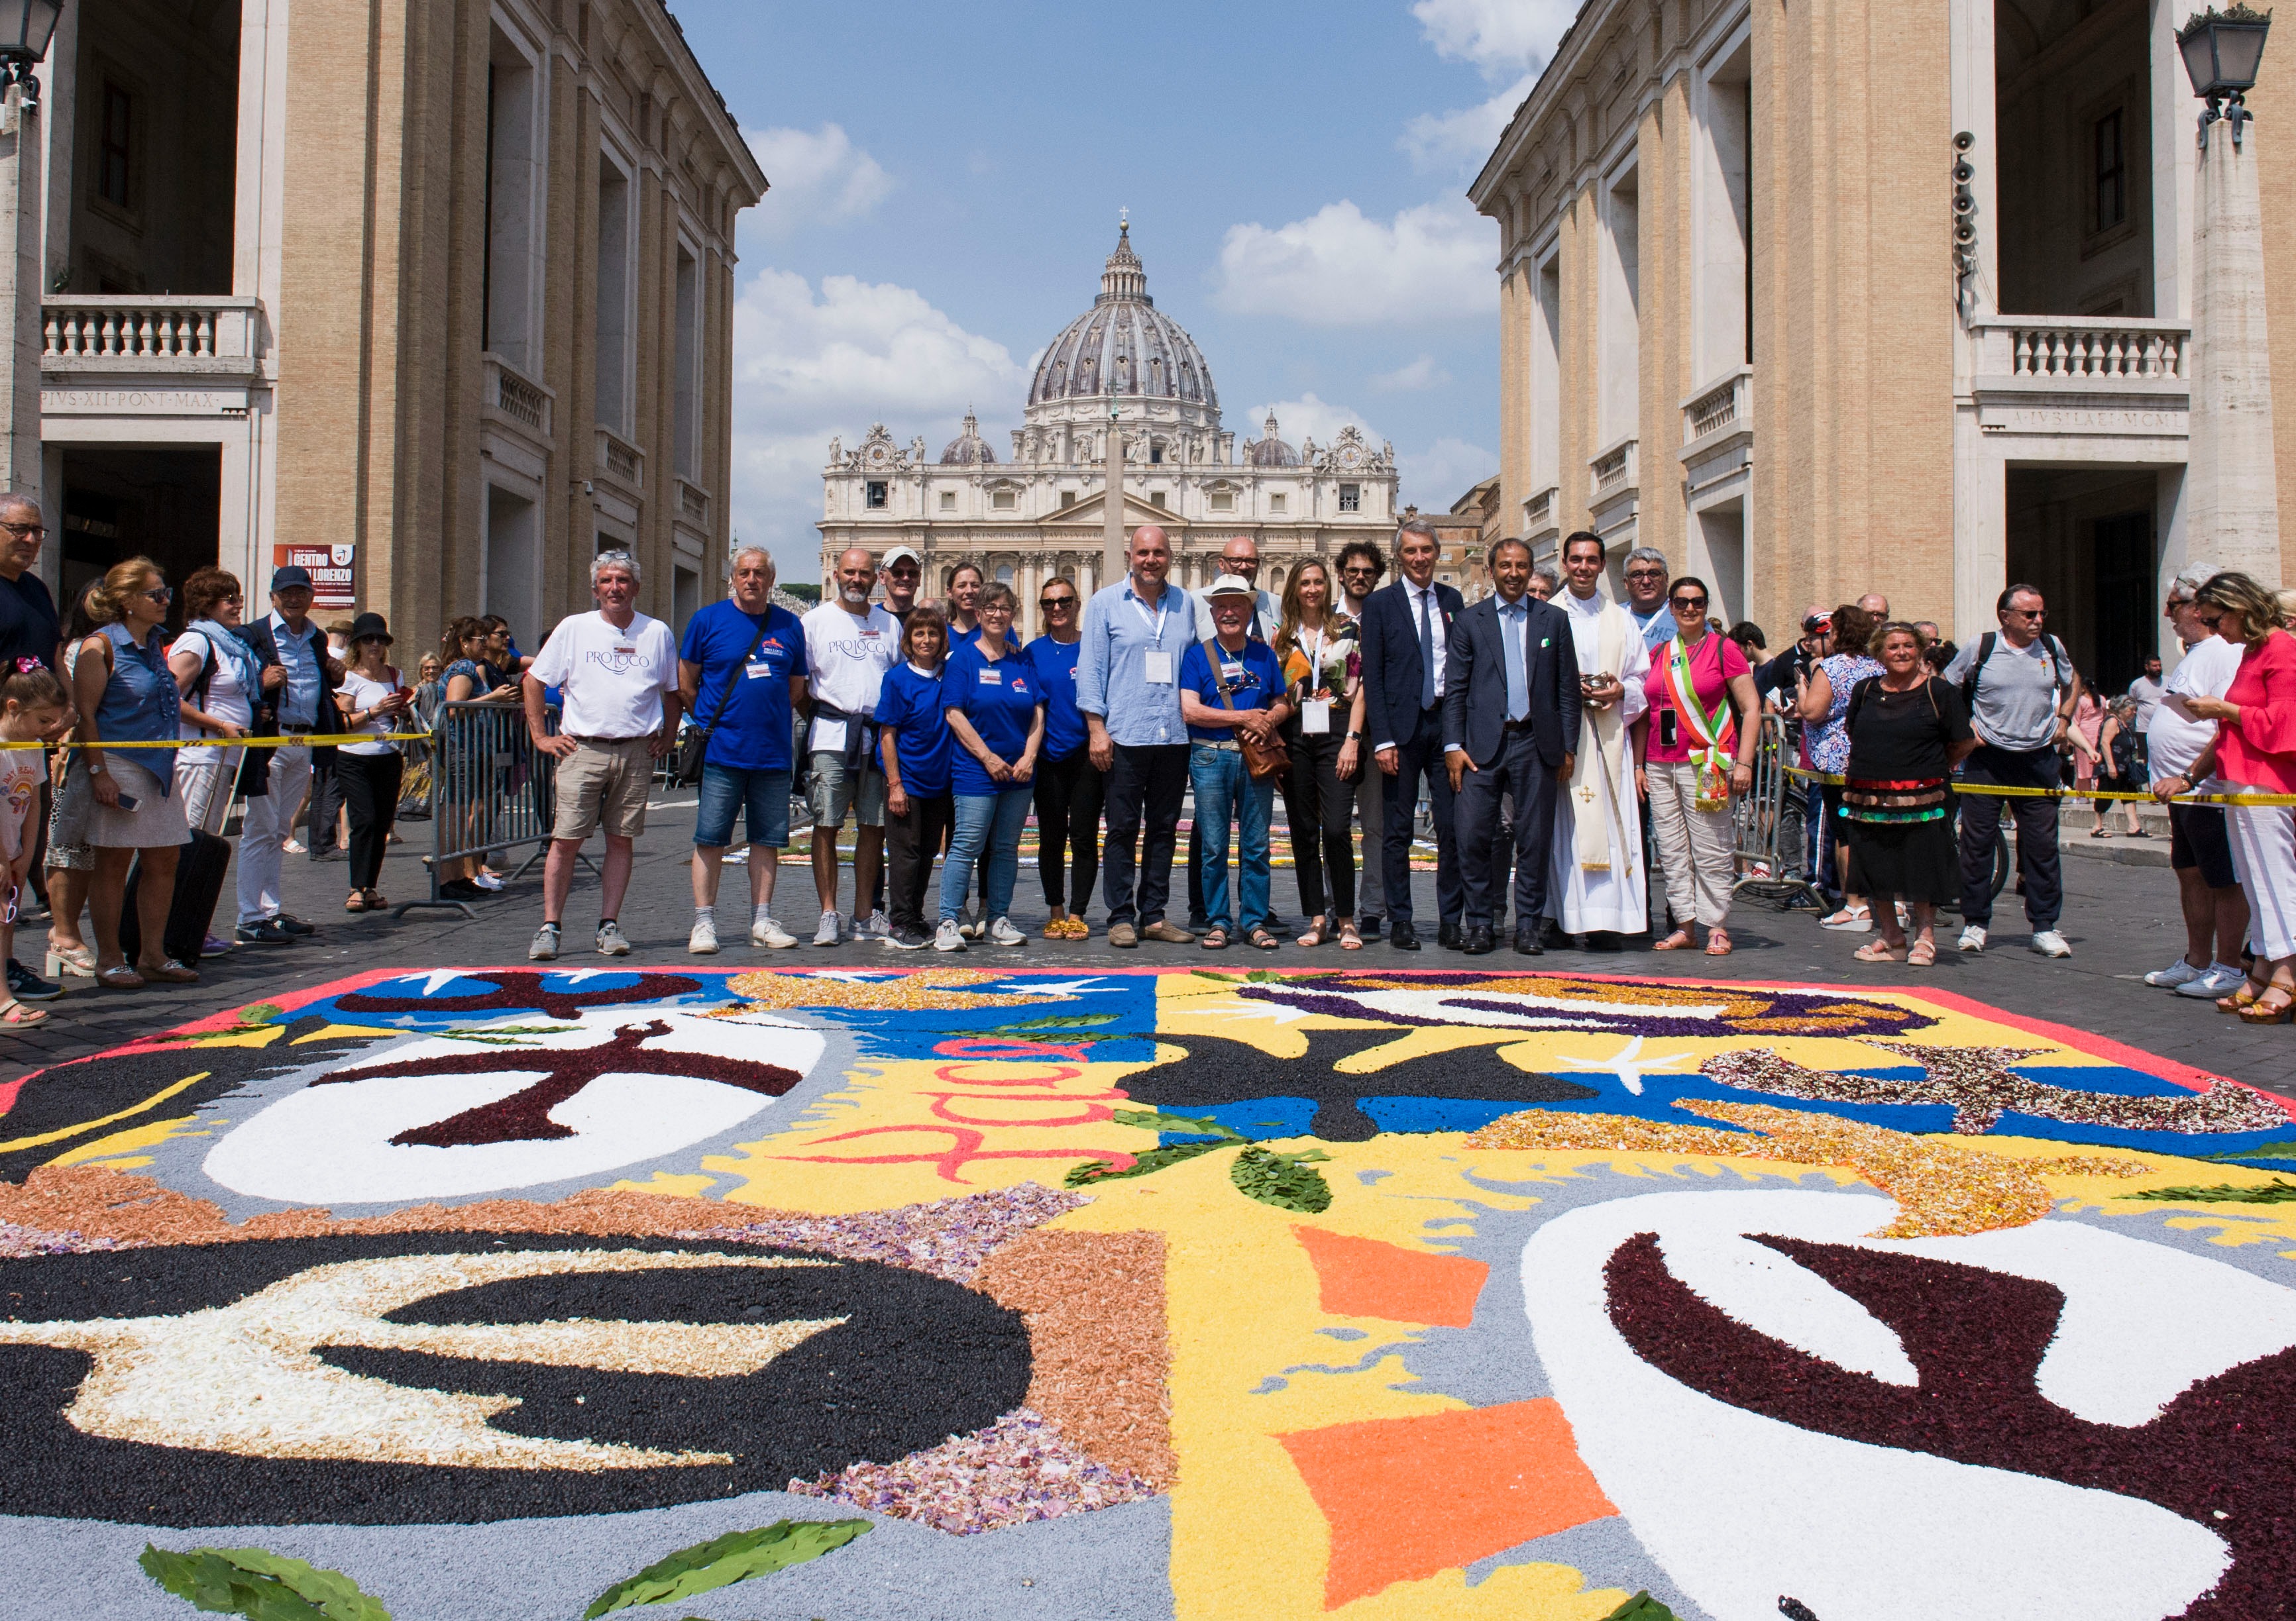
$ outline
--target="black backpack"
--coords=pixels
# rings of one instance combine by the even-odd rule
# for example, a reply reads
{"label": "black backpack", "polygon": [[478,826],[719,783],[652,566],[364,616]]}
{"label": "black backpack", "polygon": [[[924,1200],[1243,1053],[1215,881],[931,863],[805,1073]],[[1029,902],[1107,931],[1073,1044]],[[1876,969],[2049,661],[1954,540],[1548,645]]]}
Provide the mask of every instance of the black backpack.
{"label": "black backpack", "polygon": [[[1996,650],[1999,639],[1997,632],[1988,631],[1981,635],[1969,669],[1960,686],[1965,710],[1974,716],[1976,693],[1984,667]],[[2044,632],[2042,641],[2047,650],[2052,667],[2054,690],[2061,702],[2062,694],[2070,690],[2075,679],[2075,673],[2069,656],[2057,638]]]}

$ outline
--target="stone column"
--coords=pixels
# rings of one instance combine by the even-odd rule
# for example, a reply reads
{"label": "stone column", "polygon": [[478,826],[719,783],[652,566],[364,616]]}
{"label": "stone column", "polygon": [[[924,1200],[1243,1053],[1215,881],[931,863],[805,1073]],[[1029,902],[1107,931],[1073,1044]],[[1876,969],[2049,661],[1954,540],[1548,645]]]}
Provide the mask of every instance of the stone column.
{"label": "stone column", "polygon": [[2259,175],[2258,134],[2251,123],[2236,145],[2230,122],[2207,126],[2196,181],[2195,277],[2190,381],[2190,452],[2185,487],[2187,551],[2277,588],[2282,578]]}
{"label": "stone column", "polygon": [[[11,84],[0,103],[0,227],[8,236],[0,245],[0,307],[11,321],[4,384],[0,389],[8,414],[5,434],[0,437],[0,487],[42,496],[41,415],[41,356],[45,344],[42,327],[40,119],[37,103],[25,104],[20,86]],[[60,532],[63,516],[60,509],[46,513],[46,520]]]}

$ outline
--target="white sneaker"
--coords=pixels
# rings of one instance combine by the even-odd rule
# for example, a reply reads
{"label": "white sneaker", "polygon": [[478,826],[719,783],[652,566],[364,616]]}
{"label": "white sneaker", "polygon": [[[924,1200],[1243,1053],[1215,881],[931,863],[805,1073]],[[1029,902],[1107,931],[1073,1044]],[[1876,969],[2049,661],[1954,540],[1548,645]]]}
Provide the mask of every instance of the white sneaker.
{"label": "white sneaker", "polygon": [[1019,946],[1027,945],[1027,937],[1004,917],[1000,915],[988,927],[987,937],[991,943],[1001,946]]}
{"label": "white sneaker", "polygon": [[788,932],[775,920],[770,917],[760,922],[754,922],[750,936],[752,945],[772,950],[795,947],[799,943],[797,937]]}
{"label": "white sneaker", "polygon": [[472,881],[480,888],[494,892],[501,891],[505,886],[505,880],[501,877],[489,872],[480,872],[472,876]]}
{"label": "white sneaker", "polygon": [[2181,996],[2210,1000],[2231,995],[2244,982],[2246,976],[2238,966],[2215,962],[2206,972],[2199,973],[2176,987],[2176,994]]}
{"label": "white sneaker", "polygon": [[2029,948],[2035,954],[2052,958],[2064,958],[2072,955],[2072,949],[2061,933],[2054,929],[2035,931],[2030,939]]}
{"label": "white sneaker", "polygon": [[840,941],[840,916],[834,910],[823,913],[815,936],[811,943],[817,947],[836,946]]}
{"label": "white sneaker", "polygon": [[691,954],[715,954],[720,950],[713,921],[697,919],[690,933],[688,949]]}
{"label": "white sneaker", "polygon": [[2215,965],[2209,969],[2196,969],[2185,958],[2181,956],[2167,968],[2152,971],[2144,976],[2144,982],[2149,986],[2160,988],[2179,989],[2185,985],[2203,978],[2214,971]]}
{"label": "white sneaker", "polygon": [[1958,949],[1964,953],[1980,954],[1986,949],[1988,931],[1985,926],[1972,924],[1964,927],[1959,937]]}
{"label": "white sneaker", "polygon": [[944,919],[939,922],[933,942],[933,948],[939,952],[959,952],[966,949],[959,926],[955,921]]}
{"label": "white sneaker", "polygon": [[968,903],[964,911],[960,931],[965,937],[977,939],[983,937],[987,929],[987,925],[973,903]]}
{"label": "white sneaker", "polygon": [[559,954],[562,930],[557,924],[545,923],[537,932],[530,945],[529,954],[529,960],[543,961],[555,960]]}
{"label": "white sneaker", "polygon": [[595,934],[594,949],[600,954],[617,956],[629,954],[632,946],[620,929],[617,922],[604,922],[600,925]]}
{"label": "white sneaker", "polygon": [[881,910],[873,913],[865,923],[856,925],[856,937],[882,940],[890,939],[892,932],[890,917]]}

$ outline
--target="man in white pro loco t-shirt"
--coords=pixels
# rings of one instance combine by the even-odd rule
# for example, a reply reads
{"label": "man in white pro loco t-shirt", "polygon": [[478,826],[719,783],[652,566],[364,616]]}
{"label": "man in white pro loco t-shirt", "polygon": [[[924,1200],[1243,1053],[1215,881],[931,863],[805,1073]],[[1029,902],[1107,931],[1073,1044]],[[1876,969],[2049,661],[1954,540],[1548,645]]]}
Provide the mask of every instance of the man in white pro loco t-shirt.
{"label": "man in white pro loco t-shirt", "polygon": [[902,660],[900,621],[869,600],[878,569],[870,553],[856,547],[839,555],[834,577],[835,596],[803,615],[811,716],[805,746],[811,782],[812,861],[822,914],[813,945],[833,947],[840,937],[836,840],[849,810],[856,816],[854,935],[882,938],[890,925],[869,909],[881,868],[886,790],[872,723],[885,675]]}
{"label": "man in white pro loco t-shirt", "polygon": [[[562,918],[580,846],[603,819],[607,852],[602,872],[602,913],[594,946],[602,955],[626,955],[631,948],[617,925],[618,909],[627,882],[635,839],[643,833],[652,766],[671,747],[681,710],[675,644],[667,625],[635,611],[639,565],[628,553],[609,550],[593,560],[593,593],[600,609],[561,621],[523,677],[523,704],[535,748],[556,759],[556,812],[545,876],[545,918],[529,951],[534,961],[558,955]],[[544,691],[553,684],[562,689],[561,733],[547,735]]]}

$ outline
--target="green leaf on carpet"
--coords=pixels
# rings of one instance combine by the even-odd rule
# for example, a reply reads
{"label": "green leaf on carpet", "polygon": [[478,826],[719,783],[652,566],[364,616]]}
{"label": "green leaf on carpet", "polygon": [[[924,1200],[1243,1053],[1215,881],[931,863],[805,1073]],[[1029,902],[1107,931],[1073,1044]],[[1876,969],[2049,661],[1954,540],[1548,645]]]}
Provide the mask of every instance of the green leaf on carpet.
{"label": "green leaf on carpet", "polygon": [[1258,1201],[1303,1213],[1319,1214],[1328,1209],[1333,1198],[1327,1182],[1306,1162],[1325,1160],[1328,1157],[1316,1149],[1295,1153],[1276,1153],[1255,1146],[1245,1149],[1231,1167],[1230,1179],[1239,1191]]}
{"label": "green leaf on carpet", "polygon": [[2260,1186],[2233,1184],[2194,1185],[2137,1191],[2123,1196],[2132,1199],[2164,1202],[2231,1203],[2275,1203],[2296,1201],[2296,1183],[2283,1178]]}
{"label": "green leaf on carpet", "polygon": [[267,1027],[281,1017],[283,1010],[275,1004],[261,1003],[239,1010],[235,1016],[237,1022],[229,1027],[186,1032],[167,1032],[155,1038],[160,1042],[184,1043],[203,1041],[213,1037],[240,1036]]}
{"label": "green leaf on carpet", "polygon": [[391,1621],[390,1610],[342,1574],[258,1549],[197,1548],[184,1551],[164,1551],[148,1543],[138,1566],[164,1590],[210,1613],[234,1614],[257,1621]]}
{"label": "green leaf on carpet", "polygon": [[573,1032],[582,1027],[572,1025],[546,1025],[543,1026],[511,1026],[490,1028],[452,1028],[432,1034],[441,1038],[463,1040],[495,1045],[522,1045],[525,1038]]}
{"label": "green leaf on carpet", "polygon": [[1667,1606],[1653,1599],[1646,1590],[1643,1590],[1605,1617],[1602,1621],[1677,1621],[1675,1615]]}
{"label": "green leaf on carpet", "polygon": [[2269,1143],[2198,1157],[2213,1161],[2236,1161],[2259,1158],[2296,1158],[2296,1140]]}
{"label": "green leaf on carpet", "polygon": [[731,1534],[674,1553],[608,1589],[583,1613],[586,1621],[631,1607],[681,1600],[816,1559],[850,1543],[872,1527],[867,1519],[854,1519],[834,1521],[783,1520],[766,1527]]}
{"label": "green leaf on carpet", "polygon": [[1002,1030],[1016,1033],[1050,1029],[1070,1030],[1105,1025],[1117,1022],[1113,1014],[1046,1017],[1005,1027]]}
{"label": "green leaf on carpet", "polygon": [[1071,1168],[1063,1177],[1063,1185],[1071,1189],[1081,1188],[1103,1180],[1119,1180],[1141,1176],[1228,1145],[1219,1141],[1171,1145],[1150,1150],[1136,1157],[1132,1167],[1120,1171],[1109,1168],[1111,1161],[1090,1160]]}
{"label": "green leaf on carpet", "polygon": [[1116,1109],[1111,1117],[1115,1123],[1139,1128],[1201,1136],[1210,1136],[1239,1142],[1246,1141],[1241,1134],[1212,1118],[1180,1117],[1156,1110]]}

